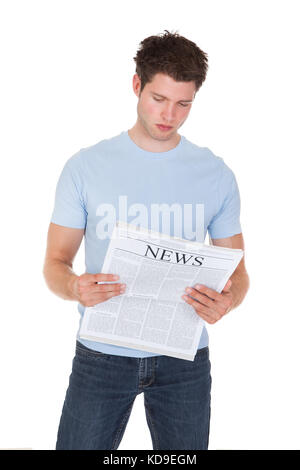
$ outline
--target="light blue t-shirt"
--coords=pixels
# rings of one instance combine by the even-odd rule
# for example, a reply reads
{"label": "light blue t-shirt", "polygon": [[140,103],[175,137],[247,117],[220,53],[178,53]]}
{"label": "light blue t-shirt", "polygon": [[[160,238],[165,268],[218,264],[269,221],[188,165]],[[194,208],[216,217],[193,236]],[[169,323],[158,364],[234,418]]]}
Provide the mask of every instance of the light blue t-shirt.
{"label": "light blue t-shirt", "polygon": [[[120,220],[174,236],[194,241],[204,242],[208,231],[211,238],[226,238],[242,232],[240,222],[240,198],[237,183],[233,172],[224,162],[222,158],[215,155],[207,147],[200,147],[192,143],[183,136],[177,146],[169,151],[156,153],[143,150],[131,139],[127,130],[118,135],[81,150],[68,159],[64,166],[57,184],[54,208],[51,219],[53,223],[72,228],[85,229],[85,258],[86,272],[95,274],[101,271],[111,232],[115,221]],[[140,350],[81,339],[78,328],[77,339],[88,348],[108,354],[135,357],[147,357],[160,355]],[[208,345],[208,334],[204,326],[198,348],[202,348]],[[85,307],[79,303],[78,308],[80,315],[79,329]]]}

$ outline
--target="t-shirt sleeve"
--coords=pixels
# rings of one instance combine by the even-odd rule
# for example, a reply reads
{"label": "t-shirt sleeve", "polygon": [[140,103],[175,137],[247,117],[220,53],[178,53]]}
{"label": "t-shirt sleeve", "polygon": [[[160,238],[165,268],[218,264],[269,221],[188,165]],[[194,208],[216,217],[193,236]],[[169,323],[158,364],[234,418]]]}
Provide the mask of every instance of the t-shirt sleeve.
{"label": "t-shirt sleeve", "polygon": [[212,219],[208,227],[208,231],[212,239],[229,237],[242,232],[240,221],[240,195],[239,190],[235,176],[232,170],[223,162],[223,166],[218,188],[219,198],[219,205],[220,209]]}
{"label": "t-shirt sleeve", "polygon": [[51,222],[60,225],[72,228],[79,228],[81,229],[86,227],[87,215],[83,193],[84,193],[83,187],[82,176],[80,173],[80,167],[77,156],[77,154],[68,160],[64,166],[56,186],[54,207],[51,218]]}

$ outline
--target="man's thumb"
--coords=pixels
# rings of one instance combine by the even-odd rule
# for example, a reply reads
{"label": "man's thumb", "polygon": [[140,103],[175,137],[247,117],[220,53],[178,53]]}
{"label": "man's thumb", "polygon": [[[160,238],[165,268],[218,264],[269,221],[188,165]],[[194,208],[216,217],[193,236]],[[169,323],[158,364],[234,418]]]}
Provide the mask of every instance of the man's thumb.
{"label": "man's thumb", "polygon": [[229,278],[223,289],[223,291],[229,291],[231,287],[232,283],[232,282]]}

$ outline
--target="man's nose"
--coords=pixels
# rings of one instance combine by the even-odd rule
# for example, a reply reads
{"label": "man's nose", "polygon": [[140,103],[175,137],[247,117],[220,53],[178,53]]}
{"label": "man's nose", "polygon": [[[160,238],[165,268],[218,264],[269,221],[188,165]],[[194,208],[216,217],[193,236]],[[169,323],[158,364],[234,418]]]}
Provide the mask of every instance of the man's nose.
{"label": "man's nose", "polygon": [[167,122],[171,122],[174,120],[175,116],[175,106],[170,103],[165,105],[163,110],[162,112],[162,116],[165,120]]}

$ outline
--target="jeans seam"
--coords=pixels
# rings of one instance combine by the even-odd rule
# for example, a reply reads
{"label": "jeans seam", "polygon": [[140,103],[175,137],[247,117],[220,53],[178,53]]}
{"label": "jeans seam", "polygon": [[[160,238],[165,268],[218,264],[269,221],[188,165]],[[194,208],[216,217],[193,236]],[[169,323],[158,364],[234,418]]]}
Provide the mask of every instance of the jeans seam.
{"label": "jeans seam", "polygon": [[150,422],[153,433],[154,440],[153,445],[154,443],[153,450],[159,450],[159,443],[158,436],[156,432],[155,428],[150,411],[150,406],[145,404],[146,412],[148,414],[149,422]]}
{"label": "jeans seam", "polygon": [[209,442],[210,427],[211,409],[211,390],[212,382],[211,373],[210,375],[210,394],[209,405],[208,416],[207,433],[207,437],[206,450],[208,450]]}
{"label": "jeans seam", "polygon": [[117,431],[116,436],[113,442],[112,450],[116,450],[115,446],[116,446],[117,443],[122,430],[126,421],[126,420],[129,416],[131,412],[134,402],[133,402],[130,407],[126,412]]}

